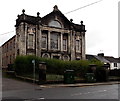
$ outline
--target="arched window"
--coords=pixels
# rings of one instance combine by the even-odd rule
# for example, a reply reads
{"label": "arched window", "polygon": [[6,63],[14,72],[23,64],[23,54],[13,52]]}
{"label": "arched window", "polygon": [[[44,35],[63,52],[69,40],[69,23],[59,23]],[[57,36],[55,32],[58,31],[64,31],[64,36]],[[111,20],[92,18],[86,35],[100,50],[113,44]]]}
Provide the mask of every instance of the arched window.
{"label": "arched window", "polygon": [[49,26],[54,27],[62,28],[61,24],[57,21],[55,20],[51,21],[49,24]]}
{"label": "arched window", "polygon": [[47,53],[43,53],[42,57],[45,58],[50,58],[50,55]]}

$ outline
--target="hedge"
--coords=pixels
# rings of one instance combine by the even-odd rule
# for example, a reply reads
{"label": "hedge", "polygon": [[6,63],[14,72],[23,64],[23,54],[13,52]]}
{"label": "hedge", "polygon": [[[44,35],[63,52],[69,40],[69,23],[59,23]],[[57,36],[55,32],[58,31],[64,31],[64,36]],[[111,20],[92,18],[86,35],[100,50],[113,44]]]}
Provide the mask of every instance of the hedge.
{"label": "hedge", "polygon": [[38,68],[39,62],[46,62],[47,67],[47,71],[45,71],[49,74],[58,74],[63,75],[65,70],[70,69],[74,70],[75,71],[75,75],[78,76],[79,76],[83,77],[88,70],[90,64],[96,64],[98,68],[99,67],[103,65],[104,64],[99,61],[95,60],[94,61],[82,60],[66,61],[55,59],[42,58],[34,56],[17,56],[15,61],[14,64],[14,68],[16,73],[21,75],[24,74],[28,74],[33,73],[33,66],[32,61],[34,58],[36,66],[35,69],[36,67],[36,73],[38,73]]}

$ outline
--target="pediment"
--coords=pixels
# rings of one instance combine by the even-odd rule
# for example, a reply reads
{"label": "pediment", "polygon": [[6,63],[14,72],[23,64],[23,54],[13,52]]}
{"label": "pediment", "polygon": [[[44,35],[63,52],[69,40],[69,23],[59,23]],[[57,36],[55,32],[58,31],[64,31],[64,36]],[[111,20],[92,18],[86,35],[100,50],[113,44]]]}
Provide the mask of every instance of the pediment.
{"label": "pediment", "polygon": [[57,9],[59,8],[54,8],[54,10],[50,13],[45,16],[41,19],[41,23],[44,25],[46,25],[52,27],[61,28],[70,29],[70,21],[63,15],[65,14],[62,14],[60,10]]}

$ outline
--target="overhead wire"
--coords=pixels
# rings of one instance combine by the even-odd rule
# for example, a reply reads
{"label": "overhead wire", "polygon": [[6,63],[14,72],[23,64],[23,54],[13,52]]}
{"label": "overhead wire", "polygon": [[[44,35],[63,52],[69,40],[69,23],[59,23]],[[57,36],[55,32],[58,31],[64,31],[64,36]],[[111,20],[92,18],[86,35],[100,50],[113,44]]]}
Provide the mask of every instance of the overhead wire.
{"label": "overhead wire", "polygon": [[[99,2],[103,1],[104,0],[101,0],[94,2],[81,7],[70,11],[64,14],[68,14],[76,11],[86,7],[90,6]],[[9,34],[10,33],[15,31],[11,31],[9,32],[5,32],[7,33],[0,34],[1,35]]]}
{"label": "overhead wire", "polygon": [[92,5],[102,1],[103,0],[100,0],[89,4],[76,9],[70,11],[64,14],[68,14],[74,12],[78,10]]}
{"label": "overhead wire", "polygon": [[11,31],[1,34],[0,35],[3,35],[8,34],[13,32],[15,31]]}

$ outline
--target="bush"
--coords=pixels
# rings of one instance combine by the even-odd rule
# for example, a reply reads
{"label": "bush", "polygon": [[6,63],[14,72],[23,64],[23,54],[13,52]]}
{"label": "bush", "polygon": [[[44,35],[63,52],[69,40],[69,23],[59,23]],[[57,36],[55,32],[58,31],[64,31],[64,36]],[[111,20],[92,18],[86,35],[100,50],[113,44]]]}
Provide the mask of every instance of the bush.
{"label": "bush", "polygon": [[[26,74],[34,72],[33,71],[33,67],[32,60],[35,59],[36,63],[37,64],[39,63],[37,63],[39,60],[37,57],[33,56],[17,56],[14,63],[15,72],[18,74]],[[36,70],[38,66],[36,64],[36,68],[35,66]]]}

